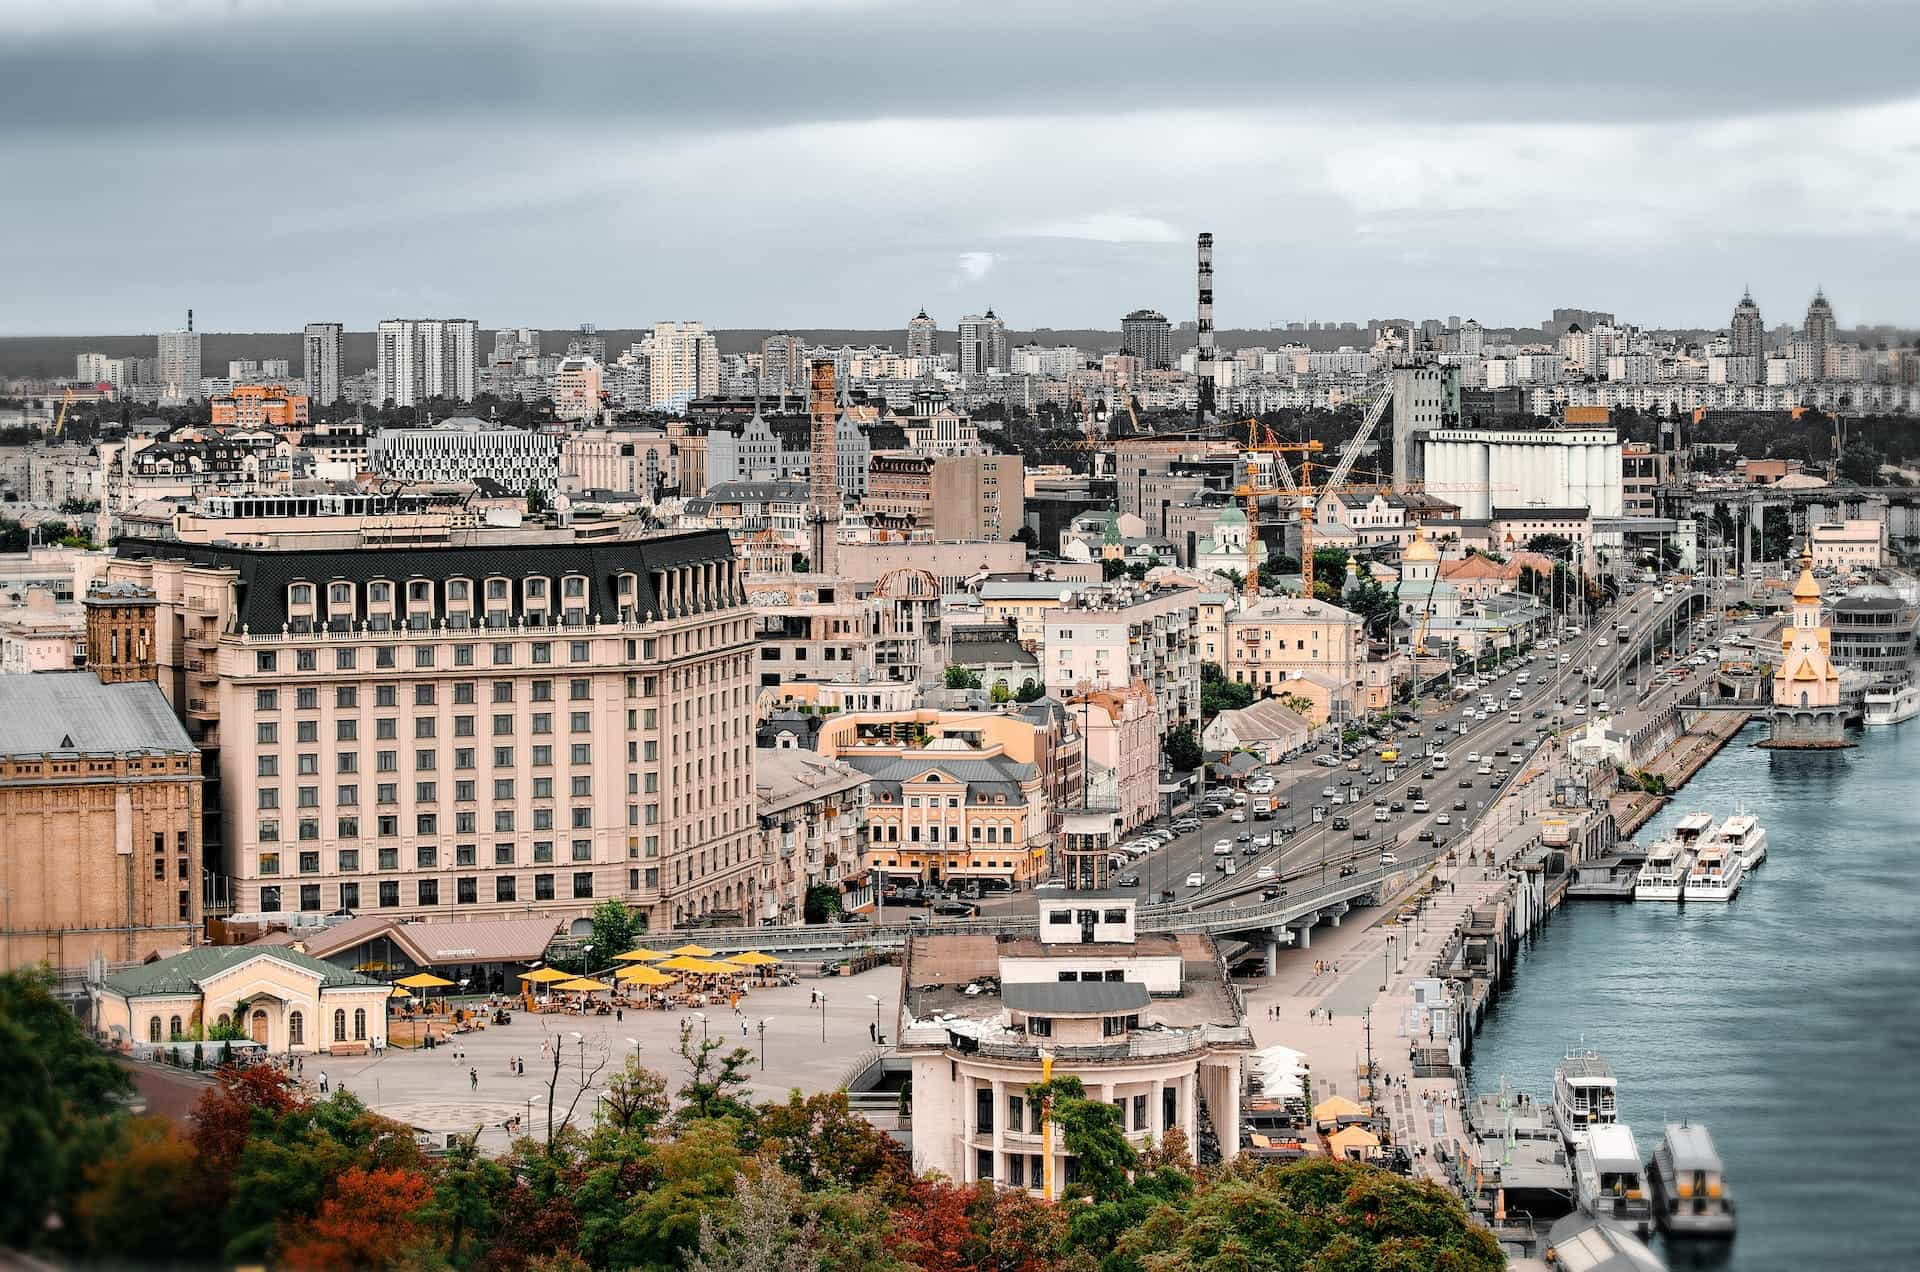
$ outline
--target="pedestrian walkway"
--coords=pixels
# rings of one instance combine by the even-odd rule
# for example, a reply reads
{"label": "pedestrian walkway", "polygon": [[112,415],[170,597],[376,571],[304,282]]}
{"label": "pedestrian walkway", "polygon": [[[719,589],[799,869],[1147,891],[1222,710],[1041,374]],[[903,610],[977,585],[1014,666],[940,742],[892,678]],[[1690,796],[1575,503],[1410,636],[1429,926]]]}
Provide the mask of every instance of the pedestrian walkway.
{"label": "pedestrian walkway", "polygon": [[[1509,884],[1506,866],[1533,842],[1534,816],[1544,808],[1548,784],[1535,779],[1505,791],[1480,825],[1458,842],[1455,865],[1438,864],[1429,877],[1437,882],[1417,922],[1394,923],[1400,903],[1351,911],[1337,927],[1316,928],[1311,947],[1282,950],[1276,975],[1245,982],[1256,1047],[1282,1044],[1306,1053],[1313,1083],[1309,1104],[1337,1094],[1366,1104],[1371,1095],[1363,1081],[1370,1033],[1374,1063],[1381,1079],[1378,1100],[1393,1142],[1408,1148],[1419,1176],[1445,1180],[1433,1149],[1463,1139],[1460,1086],[1452,1079],[1414,1077],[1412,1048],[1428,1041],[1407,1036],[1406,1023],[1415,1012],[1411,981],[1425,976],[1467,910],[1496,898]],[[1491,850],[1495,865],[1483,864]]]}

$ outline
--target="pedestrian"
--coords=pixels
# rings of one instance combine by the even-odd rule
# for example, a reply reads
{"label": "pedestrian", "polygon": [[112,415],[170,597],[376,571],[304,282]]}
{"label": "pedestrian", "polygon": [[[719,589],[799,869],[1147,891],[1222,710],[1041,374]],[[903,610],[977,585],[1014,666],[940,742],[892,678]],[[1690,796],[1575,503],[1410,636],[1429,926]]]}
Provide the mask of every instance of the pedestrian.
{"label": "pedestrian", "polygon": [[616,1007],[616,1022],[618,1023],[623,1021],[623,1008],[619,1007]]}
{"label": "pedestrian", "polygon": [[877,1041],[877,1026],[872,1022],[868,1022],[870,1038],[870,1042]]}
{"label": "pedestrian", "polygon": [[742,1038],[748,1037],[748,1025],[745,1017],[742,1014],[739,1019],[740,1031]]}
{"label": "pedestrian", "polygon": [[543,1063],[548,1053],[549,1043],[544,1038],[541,1043],[541,1051]]}
{"label": "pedestrian", "polygon": [[470,1068],[469,1072],[470,1084],[471,1089],[477,1091],[478,1081],[477,1068]]}
{"label": "pedestrian", "polygon": [[318,1076],[319,1088],[319,1092],[324,1095],[329,1092],[329,1079],[326,1071],[320,1071]]}

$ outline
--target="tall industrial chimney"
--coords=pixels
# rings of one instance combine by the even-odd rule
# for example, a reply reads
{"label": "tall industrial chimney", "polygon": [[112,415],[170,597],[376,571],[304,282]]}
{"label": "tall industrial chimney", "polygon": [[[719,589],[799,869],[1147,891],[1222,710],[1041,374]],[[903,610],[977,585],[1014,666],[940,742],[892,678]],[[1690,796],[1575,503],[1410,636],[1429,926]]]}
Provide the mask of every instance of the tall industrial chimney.
{"label": "tall industrial chimney", "polygon": [[836,429],[839,407],[835,390],[835,361],[830,358],[818,358],[811,363],[809,412],[811,419],[809,475],[809,499],[813,525],[812,571],[819,574],[834,574],[837,554],[837,536],[842,506],[839,488]]}
{"label": "tall industrial chimney", "polygon": [[1197,327],[1198,349],[1195,369],[1199,381],[1198,388],[1197,423],[1204,425],[1212,421],[1215,414],[1215,345],[1213,307],[1213,235],[1209,232],[1199,233],[1197,245]]}

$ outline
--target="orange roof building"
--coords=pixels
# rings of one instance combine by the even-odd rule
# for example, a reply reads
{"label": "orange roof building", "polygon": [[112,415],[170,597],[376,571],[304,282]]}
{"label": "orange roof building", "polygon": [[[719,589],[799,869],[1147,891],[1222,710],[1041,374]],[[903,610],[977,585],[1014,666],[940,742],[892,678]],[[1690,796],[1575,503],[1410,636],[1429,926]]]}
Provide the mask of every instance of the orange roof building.
{"label": "orange roof building", "polygon": [[293,393],[284,386],[275,384],[242,384],[234,386],[229,395],[211,400],[211,423],[216,426],[292,428],[305,426],[309,421],[308,397]]}

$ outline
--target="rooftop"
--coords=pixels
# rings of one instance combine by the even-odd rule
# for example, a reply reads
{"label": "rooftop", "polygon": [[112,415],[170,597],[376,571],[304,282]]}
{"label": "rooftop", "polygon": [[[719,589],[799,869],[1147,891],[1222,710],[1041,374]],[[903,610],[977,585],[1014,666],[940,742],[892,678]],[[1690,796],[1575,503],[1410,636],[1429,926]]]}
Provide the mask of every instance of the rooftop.
{"label": "rooftop", "polygon": [[390,939],[405,952],[415,964],[423,967],[448,963],[529,962],[540,960],[561,926],[561,920],[549,918],[493,919],[464,922],[405,922],[382,915],[364,915],[333,926],[297,942],[317,961],[382,938]]}
{"label": "rooftop", "polygon": [[379,984],[373,979],[289,948],[245,946],[201,946],[183,953],[104,977],[102,984],[109,990],[124,997],[195,993],[202,982],[233,967],[257,958],[268,958],[321,975],[321,988]]}
{"label": "rooftop", "polygon": [[34,756],[68,753],[104,754],[155,753],[193,753],[197,750],[155,683],[143,681],[104,685],[92,671],[69,671],[0,676],[0,756]]}
{"label": "rooftop", "polygon": [[[989,934],[935,932],[912,935],[905,965],[907,1011],[920,1022],[942,1016],[986,1026],[1002,1018],[1008,1009],[1044,1011],[1019,1004],[1043,1001],[1034,991],[1062,989],[1125,993],[1134,1005],[1123,1010],[1144,1012],[1150,1023],[1176,1029],[1209,1025],[1238,1027],[1242,1016],[1224,979],[1211,938],[1193,933],[1138,933],[1133,944],[1102,943],[1044,944],[1032,937],[999,937]],[[1067,982],[1001,986],[1001,959],[1046,960],[1070,967],[1076,960],[1179,959],[1181,964],[1180,994],[1146,999],[1144,986],[1127,982]]]}

